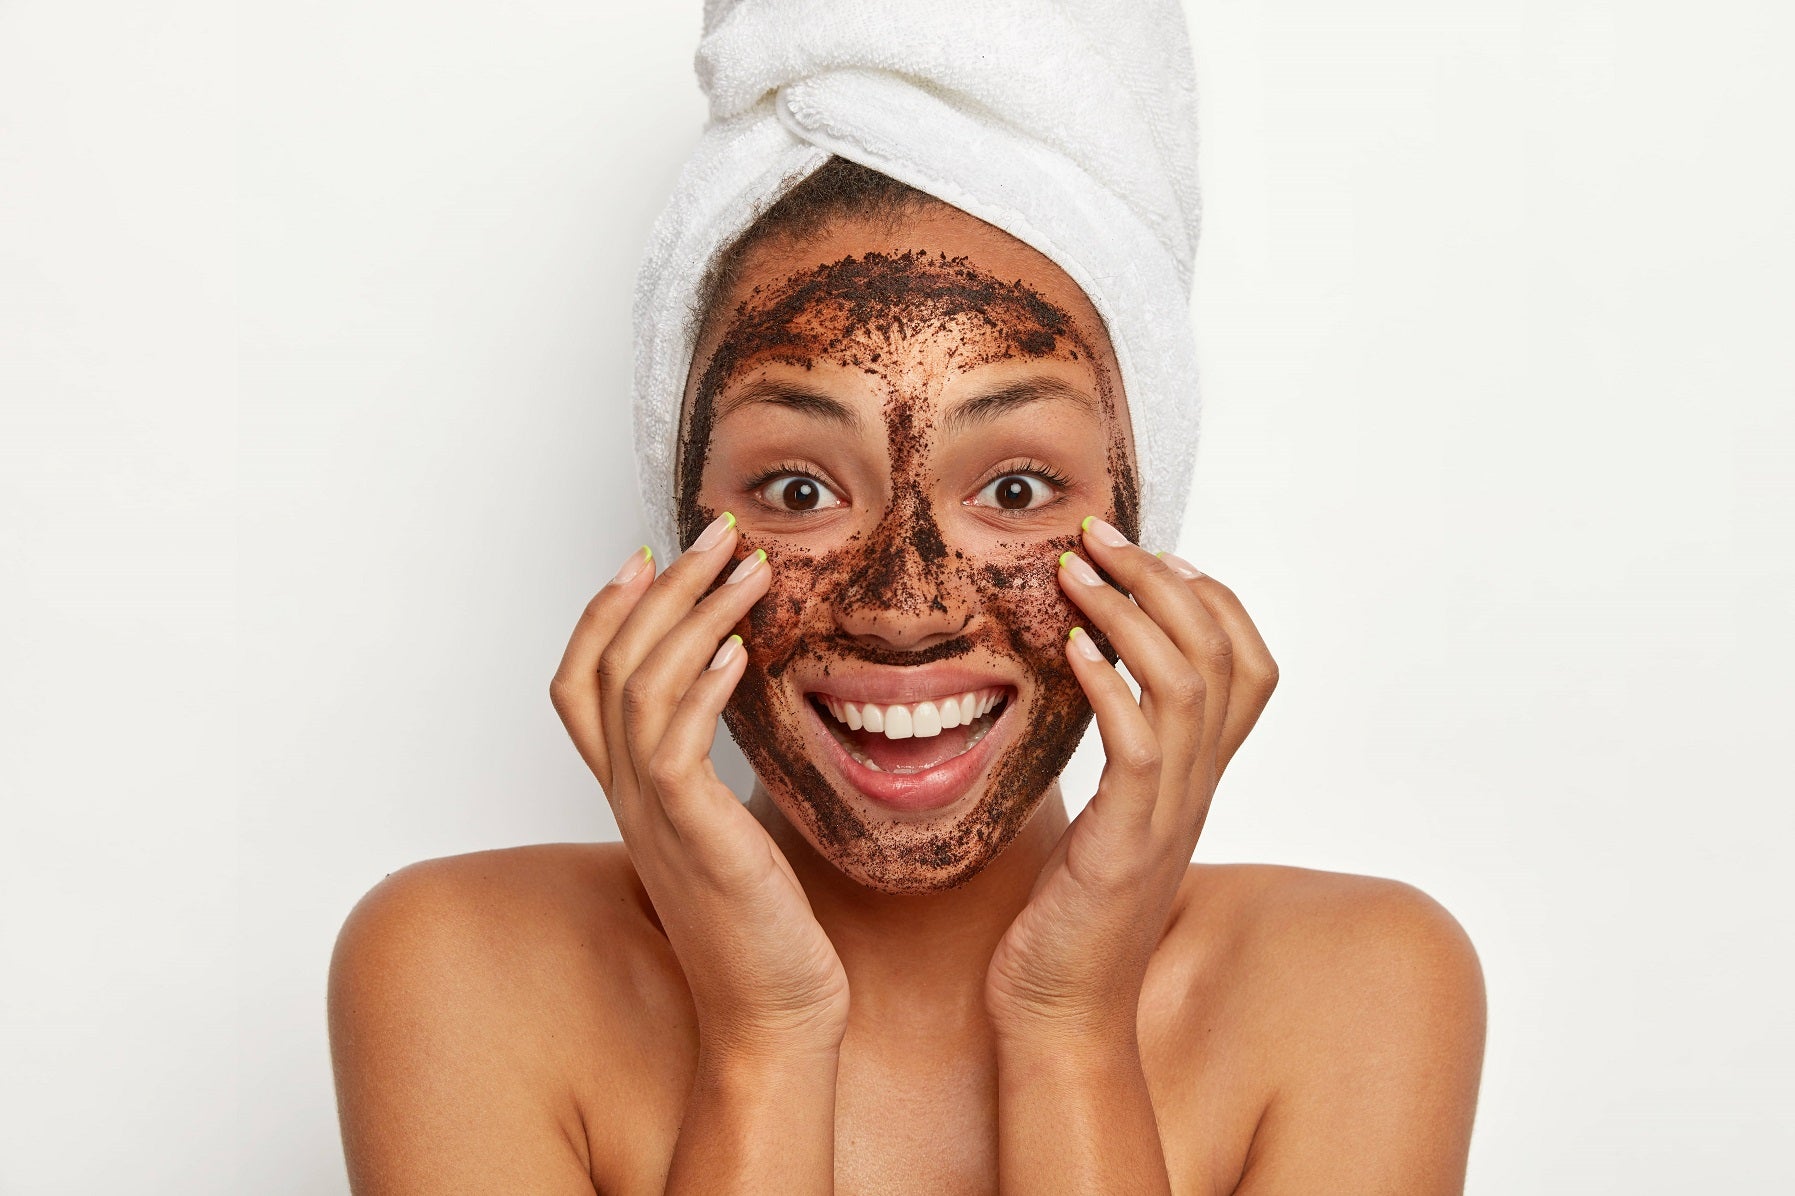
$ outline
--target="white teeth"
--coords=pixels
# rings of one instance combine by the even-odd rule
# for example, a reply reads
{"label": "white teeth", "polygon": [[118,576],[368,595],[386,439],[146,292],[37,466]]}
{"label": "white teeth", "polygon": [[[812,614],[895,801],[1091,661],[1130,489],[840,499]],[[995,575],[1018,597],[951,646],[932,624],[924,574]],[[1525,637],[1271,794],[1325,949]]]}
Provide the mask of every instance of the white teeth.
{"label": "white teeth", "polygon": [[[864,730],[894,739],[935,737],[946,729],[970,725],[987,714],[999,704],[1003,690],[987,689],[909,704],[857,703],[819,694],[822,704],[836,720],[852,730]],[[973,742],[988,728],[979,728]]]}

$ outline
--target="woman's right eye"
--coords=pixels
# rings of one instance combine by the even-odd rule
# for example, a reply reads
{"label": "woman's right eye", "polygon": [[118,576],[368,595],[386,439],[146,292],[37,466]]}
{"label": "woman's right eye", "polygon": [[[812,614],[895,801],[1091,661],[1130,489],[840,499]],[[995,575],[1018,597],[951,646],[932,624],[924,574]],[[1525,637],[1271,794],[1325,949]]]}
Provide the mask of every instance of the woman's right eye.
{"label": "woman's right eye", "polygon": [[761,499],[776,510],[795,512],[808,512],[842,505],[842,500],[818,480],[810,476],[787,474],[774,479],[762,487],[759,492]]}

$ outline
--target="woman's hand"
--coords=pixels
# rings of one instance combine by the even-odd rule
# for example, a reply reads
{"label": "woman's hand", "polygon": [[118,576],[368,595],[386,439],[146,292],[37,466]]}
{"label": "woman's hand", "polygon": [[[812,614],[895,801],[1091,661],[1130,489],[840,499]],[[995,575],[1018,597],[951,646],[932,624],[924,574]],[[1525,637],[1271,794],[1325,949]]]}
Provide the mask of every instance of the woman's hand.
{"label": "woman's hand", "polygon": [[1061,557],[1060,582],[1067,595],[1108,639],[1142,689],[1139,702],[1087,633],[1074,630],[1065,650],[1094,710],[1106,758],[1097,793],[1064,833],[1024,908],[995,950],[987,972],[986,1000],[1000,1037],[1045,1034],[1055,1038],[1131,1042],[1146,969],[1194,850],[1220,774],[1254,725],[1277,684],[1277,665],[1233,592],[1174,556],[1152,556],[1101,520],[1086,519],[1083,545],[1093,561],[1133,595],[1133,600],[1107,583],[1075,552]]}
{"label": "woman's hand", "polygon": [[837,1048],[846,1024],[848,993],[845,971],[785,858],[763,828],[718,778],[708,758],[718,718],[745,668],[746,653],[739,637],[724,638],[768,589],[771,570],[762,551],[746,557],[711,594],[704,592],[731,561],[738,539],[733,515],[724,514],[657,580],[648,550],[640,550],[590,603],[579,621],[550,689],[555,709],[610,800],[622,837],[691,988],[704,1052],[751,1056]]}

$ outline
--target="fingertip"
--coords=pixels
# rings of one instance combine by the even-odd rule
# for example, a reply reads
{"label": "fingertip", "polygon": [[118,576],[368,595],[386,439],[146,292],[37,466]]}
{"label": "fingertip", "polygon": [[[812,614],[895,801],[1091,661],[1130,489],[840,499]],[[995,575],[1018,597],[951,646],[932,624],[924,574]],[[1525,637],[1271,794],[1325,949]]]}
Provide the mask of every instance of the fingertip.
{"label": "fingertip", "polygon": [[1074,626],[1068,634],[1068,650],[1075,655],[1094,662],[1101,662],[1104,658],[1095,642],[1080,626]]}
{"label": "fingertip", "polygon": [[653,574],[653,559],[652,548],[646,544],[639,547],[629,555],[605,588],[624,588],[639,580],[645,572]]}
{"label": "fingertip", "polygon": [[738,656],[745,657],[745,648],[743,638],[738,634],[732,634],[719,646],[708,668],[712,671],[722,669],[735,662]]}

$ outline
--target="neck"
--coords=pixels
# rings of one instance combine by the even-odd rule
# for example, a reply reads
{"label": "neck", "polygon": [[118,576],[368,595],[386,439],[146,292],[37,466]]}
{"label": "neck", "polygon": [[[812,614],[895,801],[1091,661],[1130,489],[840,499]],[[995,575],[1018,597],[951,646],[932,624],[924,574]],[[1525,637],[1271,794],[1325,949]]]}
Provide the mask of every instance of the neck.
{"label": "neck", "polygon": [[774,804],[766,789],[757,783],[749,806],[786,856],[809,899],[816,918],[833,943],[848,975],[854,1022],[868,1017],[883,1026],[950,1020],[983,1025],[985,973],[993,951],[1031,895],[1035,883],[1069,822],[1057,781],[1014,840],[991,863],[963,885],[950,890],[918,894],[886,893],[856,882],[819,854]]}

